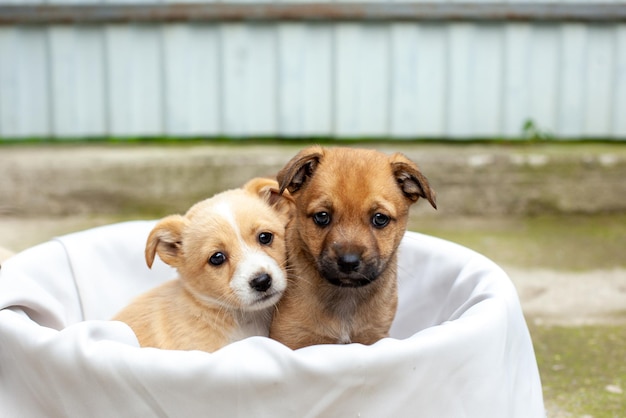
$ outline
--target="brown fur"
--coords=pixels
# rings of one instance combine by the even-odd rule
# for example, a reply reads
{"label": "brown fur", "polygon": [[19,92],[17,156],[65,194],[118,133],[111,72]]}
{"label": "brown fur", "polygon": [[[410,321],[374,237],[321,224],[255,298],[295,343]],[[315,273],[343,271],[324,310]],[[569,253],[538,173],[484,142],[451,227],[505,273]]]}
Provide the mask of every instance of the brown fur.
{"label": "brown fur", "polygon": [[[397,249],[406,229],[409,207],[421,197],[425,198],[435,207],[435,194],[415,164],[400,154],[388,155],[372,150],[341,148],[328,149],[316,146],[302,150],[279,172],[277,178],[282,190],[288,190],[295,200],[296,206],[294,218],[287,228],[287,242],[289,265],[287,290],[276,308],[269,336],[294,349],[314,344],[351,342],[371,344],[387,336],[397,308]],[[331,219],[326,227],[314,223],[315,214],[327,212]],[[383,227],[375,227],[372,220],[379,213],[390,218],[389,223]],[[346,267],[346,261],[353,261],[357,256],[359,265]]]}
{"label": "brown fur", "polygon": [[[286,263],[285,230],[291,203],[288,196],[280,197],[276,181],[266,179],[253,179],[241,189],[227,191],[194,205],[185,215],[171,215],[158,222],[148,237],[145,254],[147,264],[151,267],[156,254],[166,263],[178,270],[179,278],[165,283],[140,296],[115,316],[115,320],[123,321],[133,329],[142,347],[214,351],[231,342],[253,335],[267,335],[274,305],[283,292],[286,281],[284,268]],[[272,287],[262,292],[253,291],[249,281],[262,273],[272,273]],[[241,298],[231,285],[235,277],[241,277],[243,291],[251,293],[251,300]],[[228,260],[217,267],[208,261],[217,251],[226,254]],[[258,239],[260,232],[271,232],[274,236],[270,245],[262,245]],[[248,254],[261,254],[261,262],[254,261]],[[233,218],[240,232],[241,239],[228,217]],[[273,296],[267,300],[259,300],[264,296]]]}

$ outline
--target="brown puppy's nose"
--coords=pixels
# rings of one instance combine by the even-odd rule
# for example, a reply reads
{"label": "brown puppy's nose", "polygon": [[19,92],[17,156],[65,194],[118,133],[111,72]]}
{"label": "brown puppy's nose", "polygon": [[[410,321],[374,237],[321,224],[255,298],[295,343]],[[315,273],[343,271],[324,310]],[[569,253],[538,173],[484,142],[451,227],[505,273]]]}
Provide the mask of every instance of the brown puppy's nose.
{"label": "brown puppy's nose", "polygon": [[359,268],[361,261],[360,255],[355,253],[347,253],[338,256],[337,263],[339,270],[343,273],[350,273],[355,271]]}
{"label": "brown puppy's nose", "polygon": [[261,292],[265,292],[271,287],[272,283],[272,279],[270,275],[266,273],[262,273],[254,278],[250,282],[250,286],[255,290]]}

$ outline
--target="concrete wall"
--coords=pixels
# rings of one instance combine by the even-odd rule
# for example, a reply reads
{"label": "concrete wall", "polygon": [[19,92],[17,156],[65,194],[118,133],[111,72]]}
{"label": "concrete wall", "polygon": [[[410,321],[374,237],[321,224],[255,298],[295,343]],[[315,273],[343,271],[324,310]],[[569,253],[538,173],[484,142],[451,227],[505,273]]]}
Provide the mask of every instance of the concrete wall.
{"label": "concrete wall", "polygon": [[[0,147],[0,215],[25,216],[93,214],[138,215],[154,217],[187,210],[195,202],[227,188],[238,187],[253,176],[272,176],[302,147],[298,146],[144,146],[60,146],[48,147],[8,146]],[[601,144],[522,146],[503,145],[499,146],[385,145],[378,144],[377,148],[390,153],[401,151],[417,162],[437,192],[438,216],[479,215],[533,215],[549,213],[587,213],[626,212],[626,148],[619,145]],[[434,214],[434,210],[422,202],[416,208],[417,213]]]}

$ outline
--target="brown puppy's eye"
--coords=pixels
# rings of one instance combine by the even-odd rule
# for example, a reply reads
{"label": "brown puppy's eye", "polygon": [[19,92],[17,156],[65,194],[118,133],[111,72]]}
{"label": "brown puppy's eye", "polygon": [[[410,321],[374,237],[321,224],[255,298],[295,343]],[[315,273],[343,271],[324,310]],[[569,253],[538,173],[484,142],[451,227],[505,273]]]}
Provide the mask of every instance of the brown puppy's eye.
{"label": "brown puppy's eye", "polygon": [[268,245],[272,243],[273,239],[273,234],[269,232],[263,232],[258,235],[258,240],[260,244],[264,245]]}
{"label": "brown puppy's eye", "polygon": [[390,220],[389,216],[385,215],[381,213],[376,213],[373,217],[371,222],[374,227],[379,228],[383,228],[389,224]]}
{"label": "brown puppy's eye", "polygon": [[225,254],[221,252],[216,252],[216,253],[212,255],[209,259],[209,263],[215,266],[219,266],[225,262],[227,258]]}
{"label": "brown puppy's eye", "polygon": [[313,215],[313,221],[314,221],[316,225],[323,227],[329,225],[331,220],[331,215],[327,212],[318,212]]}

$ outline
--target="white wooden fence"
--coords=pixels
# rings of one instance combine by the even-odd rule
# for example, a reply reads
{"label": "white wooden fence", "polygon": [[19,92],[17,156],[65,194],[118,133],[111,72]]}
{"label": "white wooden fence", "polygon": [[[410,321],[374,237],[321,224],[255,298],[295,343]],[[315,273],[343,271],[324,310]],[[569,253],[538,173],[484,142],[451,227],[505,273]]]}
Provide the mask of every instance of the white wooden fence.
{"label": "white wooden fence", "polygon": [[0,138],[49,137],[134,137],[139,136],[300,137],[479,138],[520,137],[525,120],[532,120],[537,128],[558,137],[584,137],[626,139],[626,22],[542,21],[495,20],[485,21],[434,20],[430,21],[216,21],[193,22],[4,24],[0,25]]}

